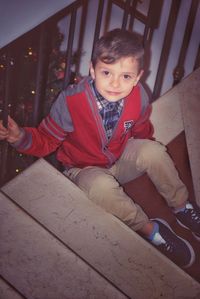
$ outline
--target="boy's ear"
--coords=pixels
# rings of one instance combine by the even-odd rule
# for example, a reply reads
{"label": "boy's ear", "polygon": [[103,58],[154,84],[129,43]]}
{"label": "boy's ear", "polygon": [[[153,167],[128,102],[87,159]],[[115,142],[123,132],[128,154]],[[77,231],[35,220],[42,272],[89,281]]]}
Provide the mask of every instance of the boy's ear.
{"label": "boy's ear", "polygon": [[140,71],[135,80],[135,85],[138,83],[142,76],[144,72],[144,70],[140,70]]}
{"label": "boy's ear", "polygon": [[89,71],[91,76],[94,81],[95,78],[95,73],[94,68],[92,62],[90,62],[90,66]]}

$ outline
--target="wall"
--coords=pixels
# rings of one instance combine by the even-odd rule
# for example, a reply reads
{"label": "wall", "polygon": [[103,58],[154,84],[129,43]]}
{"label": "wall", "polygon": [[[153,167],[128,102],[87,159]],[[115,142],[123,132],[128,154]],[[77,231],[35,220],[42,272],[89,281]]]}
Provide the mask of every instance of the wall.
{"label": "wall", "polygon": [[0,13],[1,11],[0,24],[1,31],[0,38],[0,48],[5,46],[18,37],[32,29],[45,20],[57,12],[73,2],[73,0],[36,0],[33,1],[29,0],[16,0],[14,1],[0,0]]}

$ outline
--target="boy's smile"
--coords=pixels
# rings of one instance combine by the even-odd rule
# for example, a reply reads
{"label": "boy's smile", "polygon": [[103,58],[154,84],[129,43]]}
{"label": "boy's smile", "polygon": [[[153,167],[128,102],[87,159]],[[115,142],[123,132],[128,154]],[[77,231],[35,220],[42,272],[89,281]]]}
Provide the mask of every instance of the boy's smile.
{"label": "boy's smile", "polygon": [[132,57],[123,57],[118,60],[114,63],[110,64],[107,64],[99,60],[98,60],[94,68],[92,63],[90,67],[90,72],[91,76],[95,82],[96,87],[98,92],[106,99],[111,102],[114,102],[126,97],[129,95],[133,88],[138,82],[142,75],[143,71],[138,71],[138,64],[137,60]]}

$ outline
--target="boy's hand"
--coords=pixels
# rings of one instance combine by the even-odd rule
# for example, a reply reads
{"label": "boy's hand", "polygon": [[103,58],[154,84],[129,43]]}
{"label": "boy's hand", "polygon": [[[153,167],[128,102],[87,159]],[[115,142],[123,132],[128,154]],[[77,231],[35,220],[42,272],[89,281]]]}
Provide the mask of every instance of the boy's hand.
{"label": "boy's hand", "polygon": [[22,136],[22,133],[17,123],[9,116],[8,117],[8,128],[5,128],[2,123],[2,121],[0,121],[0,140],[6,140],[10,143],[13,143],[19,141]]}

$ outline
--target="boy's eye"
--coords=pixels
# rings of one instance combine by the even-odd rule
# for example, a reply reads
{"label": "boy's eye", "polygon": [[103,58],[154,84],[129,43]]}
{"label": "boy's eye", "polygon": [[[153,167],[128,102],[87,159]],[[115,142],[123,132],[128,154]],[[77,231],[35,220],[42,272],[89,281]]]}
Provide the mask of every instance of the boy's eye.
{"label": "boy's eye", "polygon": [[111,73],[109,71],[102,71],[103,75],[107,76]]}
{"label": "boy's eye", "polygon": [[124,79],[129,80],[127,79],[131,79],[131,76],[127,74],[124,74]]}

